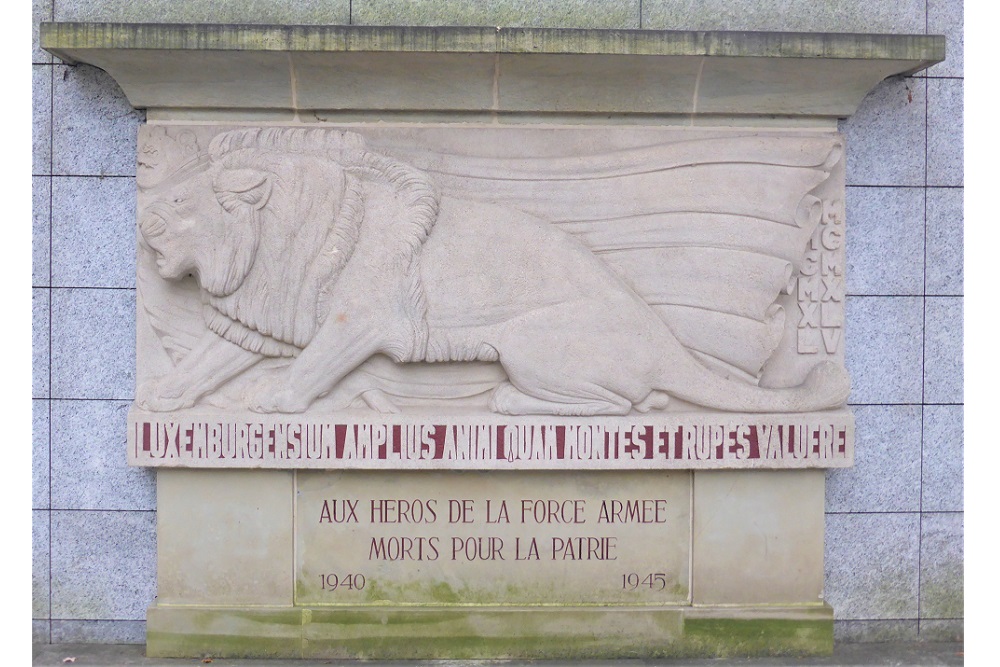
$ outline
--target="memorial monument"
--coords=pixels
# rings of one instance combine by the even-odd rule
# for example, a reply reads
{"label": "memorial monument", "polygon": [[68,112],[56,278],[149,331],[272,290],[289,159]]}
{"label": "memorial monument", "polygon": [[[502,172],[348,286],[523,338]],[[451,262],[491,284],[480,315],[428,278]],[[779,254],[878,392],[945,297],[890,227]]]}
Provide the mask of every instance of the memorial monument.
{"label": "memorial monument", "polygon": [[883,77],[917,70],[943,59],[943,40],[935,37],[523,29],[193,26],[46,23],[41,43],[60,58],[103,66],[148,115],[137,145],[137,390],[128,425],[128,462],[158,468],[158,597],[147,619],[149,655],[364,658],[547,658],[826,653],[832,649],[833,610],[823,600],[823,469],[852,465],[854,433],[843,354],[845,282],[844,142],[835,125]]}

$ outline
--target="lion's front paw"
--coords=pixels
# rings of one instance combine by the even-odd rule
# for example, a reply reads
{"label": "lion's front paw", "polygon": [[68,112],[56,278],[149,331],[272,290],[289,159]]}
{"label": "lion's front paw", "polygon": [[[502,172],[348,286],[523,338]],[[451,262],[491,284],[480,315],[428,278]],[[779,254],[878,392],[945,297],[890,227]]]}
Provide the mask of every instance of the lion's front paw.
{"label": "lion's front paw", "polygon": [[155,412],[166,412],[191,407],[196,400],[182,390],[178,390],[169,379],[169,376],[145,382],[136,390],[135,402],[140,408]]}
{"label": "lion's front paw", "polygon": [[250,410],[260,413],[300,413],[306,410],[312,402],[310,398],[272,379],[268,379],[257,384],[249,394],[247,404]]}

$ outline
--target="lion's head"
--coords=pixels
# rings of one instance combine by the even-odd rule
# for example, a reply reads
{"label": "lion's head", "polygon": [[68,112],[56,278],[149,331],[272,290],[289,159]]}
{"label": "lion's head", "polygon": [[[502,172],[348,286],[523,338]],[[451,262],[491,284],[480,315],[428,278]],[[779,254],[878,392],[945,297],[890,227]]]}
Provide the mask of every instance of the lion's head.
{"label": "lion's head", "polygon": [[[140,230],[142,242],[155,254],[157,269],[161,277],[172,281],[193,274],[208,295],[207,303],[241,332],[238,343],[245,346],[246,329],[301,349],[325,318],[330,287],[351,257],[363,226],[367,183],[380,183],[391,191],[400,211],[387,223],[393,228],[381,246],[404,261],[394,263],[405,267],[422,245],[436,217],[438,200],[434,188],[423,174],[387,156],[368,150],[362,137],[352,132],[322,129],[277,127],[237,129],[216,134],[205,151],[194,140],[172,137],[158,127],[150,130],[151,151],[140,150]],[[224,323],[213,315],[209,326],[221,333]],[[420,289],[413,289],[416,310],[423,308]]]}

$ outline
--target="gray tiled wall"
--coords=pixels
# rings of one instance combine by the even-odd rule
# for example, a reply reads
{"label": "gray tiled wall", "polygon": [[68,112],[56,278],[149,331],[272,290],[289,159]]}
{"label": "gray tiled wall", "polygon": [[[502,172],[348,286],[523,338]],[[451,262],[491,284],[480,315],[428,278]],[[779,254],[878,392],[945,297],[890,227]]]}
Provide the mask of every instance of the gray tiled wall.
{"label": "gray tiled wall", "polygon": [[[858,424],[857,467],[828,473],[827,508],[826,599],[835,607],[838,640],[955,639],[963,634],[963,208],[963,6],[961,0],[759,0],[752,2],[665,0],[420,0],[351,0],[184,2],[165,0],[33,0],[33,20],[168,21],[485,25],[670,29],[801,30],[946,34],[949,60],[915,77],[884,82],[868,96],[855,116],[841,124],[848,141],[848,365],[856,384],[852,397]],[[133,110],[108,75],[88,66],[68,67],[37,48],[37,27],[33,47],[33,467],[33,636],[39,642],[143,642],[145,610],[155,595],[155,494],[152,474],[124,465],[124,414],[134,391],[134,140],[144,114]]]}

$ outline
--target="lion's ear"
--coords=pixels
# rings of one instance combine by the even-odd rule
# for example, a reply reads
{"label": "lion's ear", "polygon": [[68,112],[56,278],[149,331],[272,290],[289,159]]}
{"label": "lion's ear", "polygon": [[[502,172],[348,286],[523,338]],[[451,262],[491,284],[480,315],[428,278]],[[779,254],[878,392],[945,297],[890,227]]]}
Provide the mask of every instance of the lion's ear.
{"label": "lion's ear", "polygon": [[220,203],[226,211],[233,212],[241,206],[249,206],[258,210],[266,204],[271,192],[271,181],[268,173],[249,169],[231,169],[221,171],[214,180],[214,189]]}

